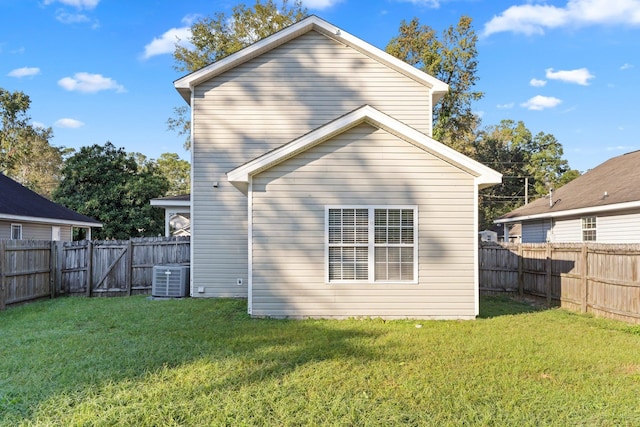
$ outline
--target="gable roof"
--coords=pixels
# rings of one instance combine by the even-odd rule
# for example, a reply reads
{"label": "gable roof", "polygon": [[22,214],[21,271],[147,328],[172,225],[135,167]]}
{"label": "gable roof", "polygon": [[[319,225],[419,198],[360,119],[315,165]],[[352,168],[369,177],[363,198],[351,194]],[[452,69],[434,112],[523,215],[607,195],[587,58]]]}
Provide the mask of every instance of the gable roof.
{"label": "gable roof", "polygon": [[430,88],[432,95],[432,100],[434,104],[449,91],[448,85],[432,76],[423,72],[401,60],[346,32],[316,16],[312,15],[276,33],[246,47],[237,52],[174,81],[174,86],[186,101],[190,104],[190,96],[192,88],[241,64],[265,53],[312,30],[316,31],[340,43],[348,46]]}
{"label": "gable roof", "polygon": [[506,214],[495,221],[497,223],[575,215],[592,214],[602,212],[620,210],[629,208],[640,207],[640,151],[635,151],[612,158],[601,164],[553,192],[551,205],[548,197],[543,197]]}
{"label": "gable roof", "polygon": [[78,213],[72,210],[51,201],[16,182],[3,174],[0,174],[0,219],[31,222],[41,222],[72,225],[79,226],[102,227],[102,223],[90,217]]}
{"label": "gable roof", "polygon": [[416,130],[368,105],[365,105],[336,119],[286,144],[234,169],[226,174],[230,182],[248,182],[251,176],[266,170],[315,146],[362,123],[367,123],[373,126],[384,130],[465,171],[475,177],[476,183],[480,189],[500,183],[502,178],[501,174]]}

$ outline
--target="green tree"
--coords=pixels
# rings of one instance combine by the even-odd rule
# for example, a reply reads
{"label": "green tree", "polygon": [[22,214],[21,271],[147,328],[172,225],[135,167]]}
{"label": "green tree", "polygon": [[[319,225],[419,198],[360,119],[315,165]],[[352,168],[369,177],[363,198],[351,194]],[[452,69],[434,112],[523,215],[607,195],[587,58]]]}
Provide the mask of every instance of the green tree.
{"label": "green tree", "polygon": [[522,121],[502,120],[499,125],[487,127],[481,131],[474,145],[474,158],[480,162],[503,174],[503,183],[480,191],[480,228],[490,228],[494,219],[532,200],[546,195],[550,186],[556,188],[579,176],[579,172],[569,169],[567,160],[563,159],[563,148],[553,135],[540,132],[534,137]]}
{"label": "green tree", "polygon": [[[181,72],[192,72],[219,60],[302,19],[308,15],[300,0],[296,0],[291,5],[288,0],[283,0],[279,3],[272,0],[263,1],[257,0],[251,8],[242,3],[234,7],[230,16],[220,12],[216,13],[211,17],[203,17],[192,24],[190,41],[193,47],[176,46],[174,53],[175,69]],[[188,115],[188,107],[174,107],[174,116],[166,120],[169,130],[175,131],[180,135],[186,137],[185,149],[190,149],[190,121]]]}
{"label": "green tree", "polygon": [[165,195],[169,187],[168,180],[159,172],[155,163],[125,152],[123,148],[117,148],[108,141],[104,146],[94,145],[82,148],[67,159],[62,171],[62,180],[59,186],[54,192],[53,197],[55,201],[76,211],[97,219],[104,223],[104,228],[95,230],[94,237],[98,239],[112,238],[117,239],[125,239],[138,236],[148,236],[162,234],[164,230],[164,215],[162,210],[151,206],[148,200]]}
{"label": "green tree", "polygon": [[394,37],[386,47],[387,52],[448,84],[450,90],[433,109],[433,135],[435,139],[452,147],[466,154],[471,150],[470,146],[479,120],[472,110],[472,103],[482,98],[483,92],[472,90],[478,80],[477,71],[477,36],[472,25],[472,17],[462,16],[455,27],[451,26],[444,30],[439,40],[435,31],[429,26],[420,24],[419,19],[415,18],[409,22],[402,21],[398,36]]}
{"label": "green tree", "polygon": [[48,141],[54,136],[51,128],[43,128],[34,126],[30,123],[31,117],[27,114],[31,104],[29,96],[20,91],[12,92],[0,88],[0,171],[6,175],[45,197],[50,197],[53,190],[58,185],[65,149],[51,146]]}
{"label": "green tree", "polygon": [[164,153],[155,161],[159,172],[168,180],[170,186],[165,196],[172,196],[188,194],[190,191],[190,164],[187,160],[180,159],[179,155],[175,153]]}

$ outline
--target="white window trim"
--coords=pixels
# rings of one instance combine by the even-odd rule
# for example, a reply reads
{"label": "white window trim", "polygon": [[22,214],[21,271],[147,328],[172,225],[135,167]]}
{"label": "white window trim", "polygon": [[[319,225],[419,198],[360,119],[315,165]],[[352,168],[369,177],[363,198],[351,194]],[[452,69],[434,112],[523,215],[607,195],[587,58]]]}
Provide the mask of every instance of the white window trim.
{"label": "white window trim", "polygon": [[[325,212],[324,240],[325,252],[324,258],[325,272],[325,283],[330,285],[339,284],[412,284],[418,284],[419,280],[418,275],[418,270],[419,261],[418,257],[419,235],[418,218],[419,214],[417,205],[325,205]],[[368,240],[368,280],[329,280],[329,209],[368,209],[368,231],[369,235]],[[413,237],[413,257],[414,261],[413,266],[413,280],[409,281],[375,281],[375,209],[383,209],[387,210],[396,209],[413,210],[414,214]]]}
{"label": "white window trim", "polygon": [[[13,223],[11,224],[10,233],[10,239],[13,240],[22,240],[23,238],[23,231],[22,224],[17,224]],[[14,239],[14,231],[13,233],[14,228],[15,226],[18,230],[19,228],[19,235],[20,235],[18,239]]]}

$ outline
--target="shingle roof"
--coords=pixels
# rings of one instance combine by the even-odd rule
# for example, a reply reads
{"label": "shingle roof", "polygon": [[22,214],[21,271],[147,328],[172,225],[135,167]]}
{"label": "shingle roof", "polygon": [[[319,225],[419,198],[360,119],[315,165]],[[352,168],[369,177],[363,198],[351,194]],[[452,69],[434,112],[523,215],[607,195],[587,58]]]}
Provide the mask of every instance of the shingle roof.
{"label": "shingle roof", "polygon": [[21,185],[3,174],[0,174],[0,217],[5,216],[21,216],[33,219],[51,220],[51,222],[62,221],[99,226],[103,225],[100,222],[92,218],[78,213],[59,204],[53,202]]}
{"label": "shingle roof", "polygon": [[168,201],[182,201],[189,202],[190,200],[190,194],[181,194],[183,195],[170,196],[152,199],[159,202]]}
{"label": "shingle roof", "polygon": [[640,201],[640,150],[615,157],[610,159],[553,192],[553,206],[550,207],[549,197],[544,197],[505,214],[499,220],[512,218],[527,217],[533,215],[544,215],[555,216],[564,211],[579,209],[598,208],[625,203]]}

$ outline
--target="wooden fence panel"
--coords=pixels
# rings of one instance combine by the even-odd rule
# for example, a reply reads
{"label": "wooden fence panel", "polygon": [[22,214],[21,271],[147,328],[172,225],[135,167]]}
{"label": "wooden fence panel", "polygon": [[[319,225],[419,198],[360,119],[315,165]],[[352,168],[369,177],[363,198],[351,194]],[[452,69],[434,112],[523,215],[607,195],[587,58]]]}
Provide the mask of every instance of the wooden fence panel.
{"label": "wooden fence panel", "polygon": [[116,296],[143,293],[150,293],[152,285],[152,271],[154,265],[165,264],[190,265],[190,241],[189,237],[165,238],[140,238],[123,241],[93,241],[63,242],[8,240],[0,240],[0,311],[8,305],[40,298],[67,295],[105,296]]}
{"label": "wooden fence panel", "polygon": [[0,263],[2,271],[2,279],[4,291],[4,304],[12,304],[51,296],[51,243],[44,241],[18,240],[8,240],[4,242]]}
{"label": "wooden fence panel", "polygon": [[[519,289],[521,294],[545,298],[549,304],[556,304],[568,309],[596,314],[636,323],[640,323],[640,244],[619,245],[583,243],[573,244],[546,243],[548,244],[492,245],[489,251],[485,243],[479,248],[480,270],[480,292],[491,294],[495,291],[515,293],[514,289]],[[517,283],[505,286],[505,281],[512,280],[517,271]],[[512,260],[515,255],[518,259],[518,266],[514,267]]]}
{"label": "wooden fence panel", "polygon": [[123,241],[69,242],[65,243],[62,265],[62,290],[69,289],[68,294],[78,294],[110,296],[150,293],[152,285],[152,271],[154,265],[173,264],[190,265],[190,237],[151,237],[149,238],[139,238]]}

